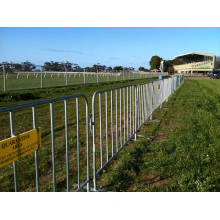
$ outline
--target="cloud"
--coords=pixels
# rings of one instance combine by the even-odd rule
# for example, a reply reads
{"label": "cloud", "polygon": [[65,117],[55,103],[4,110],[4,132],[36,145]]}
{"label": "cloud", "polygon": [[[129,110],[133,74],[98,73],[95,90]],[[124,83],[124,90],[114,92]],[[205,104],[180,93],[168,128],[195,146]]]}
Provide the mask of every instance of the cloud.
{"label": "cloud", "polygon": [[46,48],[42,50],[51,52],[64,53],[72,53],[81,55],[85,55],[85,53],[80,51],[74,50],[70,50],[60,49]]}

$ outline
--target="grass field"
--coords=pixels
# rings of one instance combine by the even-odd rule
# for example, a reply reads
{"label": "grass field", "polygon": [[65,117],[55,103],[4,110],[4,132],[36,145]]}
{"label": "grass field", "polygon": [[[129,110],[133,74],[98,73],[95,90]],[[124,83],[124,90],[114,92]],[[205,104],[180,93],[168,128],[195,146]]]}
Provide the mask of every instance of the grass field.
{"label": "grass field", "polygon": [[[123,75],[124,74],[99,74],[98,77],[94,74],[85,74],[85,79],[83,73],[79,74],[67,74],[67,78],[64,74],[50,73],[46,74],[42,74],[43,87],[54,87],[61,86],[70,85],[84,84],[95,83],[121,81],[135,79],[151,78],[152,76],[151,75],[137,74],[127,73]],[[24,74],[19,74],[18,78],[16,74],[9,74],[7,75],[6,86],[6,90],[15,90],[24,89],[37,88],[41,88],[41,77],[40,73],[36,74],[32,74],[22,73]],[[3,81],[3,76],[1,73],[0,78],[0,91],[3,91],[4,82]]]}
{"label": "grass field", "polygon": [[[82,93],[86,95],[89,101],[89,106],[91,111],[91,99],[94,92],[98,90],[145,82],[154,80],[152,79],[143,79],[141,80],[134,80],[105,83],[82,85],[77,85],[57,88],[53,88],[30,90],[13,91],[0,94],[0,107],[40,100]],[[51,146],[51,142],[49,104],[46,104],[36,107],[37,122],[38,126],[42,128],[43,147],[39,151],[39,162],[41,191],[52,191]],[[54,106],[55,150],[56,171],[57,183],[57,191],[65,191],[66,181],[65,144],[64,109],[64,102],[56,102]],[[69,141],[70,149],[69,153],[70,157],[70,183],[71,185],[77,182],[76,143],[76,119],[75,100],[68,101],[68,113]],[[32,154],[17,162],[18,178],[18,183],[19,191],[35,191],[35,176],[34,155]],[[81,182],[86,179],[86,164],[85,123],[85,105],[83,100],[79,100],[79,109],[80,113],[79,117],[80,125],[80,166],[81,174],[80,178]],[[31,108],[25,108],[14,112],[15,134],[19,134],[25,131],[32,129],[32,115]],[[0,177],[0,191],[14,191],[13,180],[13,170],[12,165],[8,165],[8,166],[1,168]],[[5,113],[0,115],[0,126],[1,124],[0,140],[10,137],[9,114]],[[90,149],[92,149],[92,136],[90,132]],[[103,127],[105,126],[105,122],[103,118]],[[109,141],[109,147],[111,144],[110,139]],[[90,150],[90,155],[92,154],[92,150]],[[102,138],[105,138],[104,133]],[[104,104],[104,99],[102,103]]]}
{"label": "grass field", "polygon": [[115,160],[108,168],[107,172],[99,179],[99,186],[105,190],[110,191],[220,191],[220,80],[185,80],[183,85],[169,100],[169,102],[164,105],[162,109],[158,109],[153,116],[153,121],[150,121],[144,125],[139,133],[139,140],[135,143],[131,143]]}

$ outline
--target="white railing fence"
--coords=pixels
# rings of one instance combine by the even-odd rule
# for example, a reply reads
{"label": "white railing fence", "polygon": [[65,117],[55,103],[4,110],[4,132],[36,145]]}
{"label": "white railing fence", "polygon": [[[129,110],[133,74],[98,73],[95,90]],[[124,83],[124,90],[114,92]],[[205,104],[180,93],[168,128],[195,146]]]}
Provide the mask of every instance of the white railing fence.
{"label": "white railing fence", "polygon": [[0,76],[0,90],[5,91],[24,89],[43,88],[62,86],[66,86],[70,85],[81,84],[96,83],[105,82],[120,81],[127,80],[142,79],[155,77],[162,76],[167,76],[168,74],[167,72],[161,73],[155,73],[125,72],[116,73],[98,72],[99,73],[91,72],[27,72],[7,73],[3,72]]}

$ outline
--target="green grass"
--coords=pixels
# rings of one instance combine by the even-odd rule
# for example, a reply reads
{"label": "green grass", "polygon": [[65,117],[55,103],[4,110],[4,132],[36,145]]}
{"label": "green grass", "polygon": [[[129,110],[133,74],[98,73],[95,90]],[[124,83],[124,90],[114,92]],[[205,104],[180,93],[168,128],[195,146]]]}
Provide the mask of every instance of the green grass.
{"label": "green grass", "polygon": [[153,115],[153,119],[159,119],[154,121],[150,121],[139,131],[141,135],[137,142],[129,146],[115,159],[113,164],[108,168],[108,172],[104,173],[99,179],[99,186],[108,191],[204,191],[220,191],[220,80],[185,80],[185,82],[177,92],[173,94],[168,103],[164,104],[162,109],[158,109]]}
{"label": "green grass", "polygon": [[[34,88],[40,88],[41,86],[41,78],[40,73],[38,74],[20,74],[17,79],[17,74],[8,74],[7,76],[6,85],[6,89],[9,90],[29,89]],[[145,75],[135,75],[127,73],[126,74],[116,75],[99,75],[97,80],[97,75],[92,75],[86,74],[85,79],[85,83],[87,84],[101,82],[112,82],[126,80],[139,79],[143,79]],[[62,86],[66,85],[66,79],[65,74],[57,74],[53,73],[55,74],[46,74],[46,75],[42,77],[43,81],[43,87],[53,87]],[[68,85],[73,85],[84,84],[84,78],[83,74],[72,74],[68,75],[67,80]],[[0,75],[0,91],[3,91],[3,77],[4,76]],[[146,75],[145,78],[147,78]]]}

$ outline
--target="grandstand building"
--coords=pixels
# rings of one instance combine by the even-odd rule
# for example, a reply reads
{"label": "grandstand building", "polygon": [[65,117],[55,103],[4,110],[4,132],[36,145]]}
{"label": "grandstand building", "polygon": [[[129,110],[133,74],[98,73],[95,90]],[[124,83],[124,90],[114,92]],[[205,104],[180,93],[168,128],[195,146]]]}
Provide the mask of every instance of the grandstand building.
{"label": "grandstand building", "polygon": [[201,53],[193,52],[195,53],[190,53],[182,55],[176,56],[175,59],[176,63],[178,63],[177,65],[173,65],[174,71],[177,73],[192,73],[190,74],[197,73],[209,73],[213,71],[215,69],[220,69],[220,57],[216,57],[216,55],[212,53]]}

